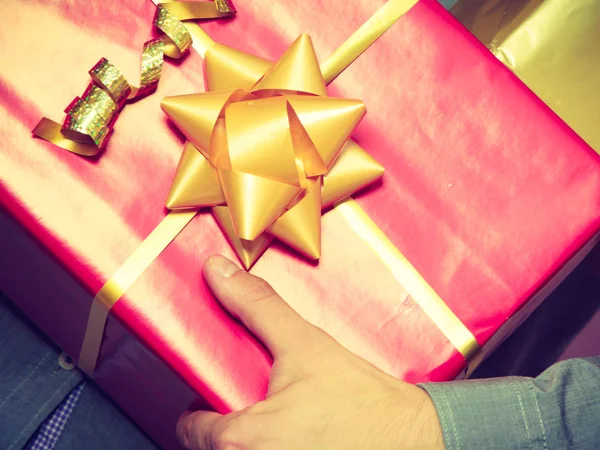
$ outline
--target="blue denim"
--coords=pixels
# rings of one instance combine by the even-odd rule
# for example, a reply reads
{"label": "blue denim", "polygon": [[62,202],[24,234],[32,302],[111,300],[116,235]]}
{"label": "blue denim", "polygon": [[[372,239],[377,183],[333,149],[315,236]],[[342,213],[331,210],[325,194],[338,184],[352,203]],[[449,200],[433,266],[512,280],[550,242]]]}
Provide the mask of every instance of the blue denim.
{"label": "blue denim", "polygon": [[2,363],[0,367],[0,448],[10,450],[22,448],[38,427],[65,397],[68,393],[84,379],[78,370],[65,371],[61,369],[58,363],[59,351],[53,347],[51,343],[34,331],[15,309],[10,306],[6,298],[0,298],[0,352]]}
{"label": "blue denim", "polygon": [[544,450],[581,449],[597,450],[600,446],[600,357],[564,361],[554,365],[536,378],[512,377],[445,383],[434,383],[422,385],[434,402],[442,428],[445,446],[449,450],[471,449],[502,450],[537,449]]}
{"label": "blue denim", "polygon": [[[570,341],[600,309],[600,280],[590,271],[594,255],[589,255],[544,302],[521,327],[514,332],[474,373],[472,381],[422,384],[434,402],[442,427],[445,445],[448,450],[471,449],[585,449],[595,450],[600,448],[600,357],[570,360],[555,364],[546,370],[563,352]],[[600,251],[600,244],[592,251],[597,255]]]}
{"label": "blue denim", "polygon": [[86,450],[115,449],[148,450],[154,450],[160,448],[91,382],[87,382],[75,409],[59,439],[55,450],[72,450],[85,448]]}
{"label": "blue denim", "polygon": [[28,320],[0,293],[0,398],[0,450],[23,449],[39,427],[71,391],[83,382],[87,383],[54,449],[67,450],[84,449],[88,450],[113,449],[154,449],[159,448],[102,393],[91,382],[87,382],[79,369],[64,370],[59,363],[60,351],[30,324]]}

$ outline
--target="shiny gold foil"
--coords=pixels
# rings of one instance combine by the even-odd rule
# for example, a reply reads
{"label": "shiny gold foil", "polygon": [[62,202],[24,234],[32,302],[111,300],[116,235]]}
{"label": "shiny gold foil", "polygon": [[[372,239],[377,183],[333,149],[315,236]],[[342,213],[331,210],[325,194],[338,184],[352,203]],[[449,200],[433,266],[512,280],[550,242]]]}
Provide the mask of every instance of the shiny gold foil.
{"label": "shiny gold foil", "polygon": [[100,152],[107,143],[112,133],[112,128],[119,112],[128,101],[132,101],[154,92],[160,79],[164,57],[179,58],[189,49],[193,42],[193,38],[183,20],[227,17],[235,13],[235,9],[225,0],[215,2],[174,2],[157,5],[154,24],[164,35],[147,42],[143,46],[141,68],[141,81],[139,87],[132,86],[115,66],[103,57],[90,71],[90,75],[94,83],[88,87],[83,99],[76,98],[66,110],[67,116],[62,126],[46,118],[42,119],[34,129],[33,134],[71,152],[86,156],[93,156]]}
{"label": "shiny gold foil", "polygon": [[67,117],[63,124],[64,136],[80,142],[86,142],[89,138],[97,147],[101,148],[110,134],[111,130],[107,121],[102,116],[100,112],[107,109],[101,100],[98,100],[101,105],[97,110],[95,105],[83,99],[77,99],[66,109]]}
{"label": "shiny gold foil", "polygon": [[90,76],[99,89],[103,90],[112,98],[120,109],[127,99],[131,91],[131,87],[125,78],[117,68],[109,62],[106,58],[102,58],[89,72]]}
{"label": "shiny gold foil", "polygon": [[[308,258],[320,258],[321,239],[322,183],[325,178],[331,200],[346,197],[383,176],[383,168],[355,144],[346,146],[351,134],[366,112],[362,101],[327,97],[324,80],[310,38],[302,34],[275,64],[223,47],[206,52],[208,86],[214,86],[213,75],[220,78],[219,83],[234,89],[164,98],[162,108],[193,145],[186,144],[166,204],[172,210],[217,206],[215,215],[244,266],[249,269],[270,243],[265,234],[276,237]],[[329,171],[346,175],[327,179]],[[249,71],[244,71],[244,62],[249,62]],[[267,245],[250,245],[257,240]],[[234,72],[226,70],[232,66],[238,67]],[[229,218],[224,217],[224,208],[229,214]],[[335,170],[339,164],[344,170]],[[353,59],[341,59],[350,63]]]}
{"label": "shiny gold foil", "polygon": [[600,154],[600,0],[460,0],[451,12],[531,89],[590,145]]}

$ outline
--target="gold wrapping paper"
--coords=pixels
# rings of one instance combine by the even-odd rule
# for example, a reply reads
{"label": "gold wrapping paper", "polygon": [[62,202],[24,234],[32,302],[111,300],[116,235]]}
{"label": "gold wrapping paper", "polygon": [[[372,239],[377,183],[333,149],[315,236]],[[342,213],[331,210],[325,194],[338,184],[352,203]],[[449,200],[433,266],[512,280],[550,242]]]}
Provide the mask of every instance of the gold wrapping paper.
{"label": "gold wrapping paper", "polygon": [[461,0],[454,7],[451,12],[506,65],[591,146],[600,154],[600,0]]}

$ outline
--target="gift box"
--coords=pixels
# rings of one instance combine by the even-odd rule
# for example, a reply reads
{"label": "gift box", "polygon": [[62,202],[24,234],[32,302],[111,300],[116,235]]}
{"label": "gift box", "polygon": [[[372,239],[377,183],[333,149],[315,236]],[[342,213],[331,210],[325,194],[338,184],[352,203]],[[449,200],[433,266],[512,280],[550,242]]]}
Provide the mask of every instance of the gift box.
{"label": "gift box", "polygon": [[600,120],[600,91],[596,82],[600,77],[600,49],[597,44],[600,37],[600,2],[596,0],[569,2],[558,0],[532,0],[515,2],[506,0],[461,0],[452,8],[452,14],[462,23],[569,125],[598,152],[600,152],[600,130],[597,125]]}
{"label": "gift box", "polygon": [[[596,153],[434,0],[422,0],[411,5],[383,35],[327,87],[329,96],[362,99],[369,112],[351,136],[387,170],[380,182],[326,211],[321,220],[321,258],[315,263],[275,241],[250,271],[266,279],[304,318],[328,332],[344,346],[394,376],[412,382],[450,380],[464,375],[468,368],[505,338],[548,294],[597,241],[600,228],[600,163]],[[0,288],[65,351],[78,359],[96,295],[166,219],[165,200],[181,155],[184,136],[159,108],[164,97],[205,91],[203,61],[194,51],[177,64],[166,64],[156,93],[123,109],[107,147],[94,158],[80,157],[30,135],[42,115],[60,120],[64,106],[85,89],[87,71],[104,55],[132,80],[138,70],[140,45],[147,37],[155,6],[149,2],[126,1],[117,3],[4,2],[1,7],[15,19],[1,31],[4,46],[2,135],[5,147],[0,155],[1,249],[6,261],[0,275]],[[182,218],[189,222],[159,256],[155,255],[109,311],[93,379],[163,447],[174,447],[175,420],[189,406],[210,407],[222,412],[241,408],[264,397],[272,360],[265,348],[219,306],[200,277],[202,262],[213,253],[236,257],[209,209]],[[357,3],[350,11],[342,1],[269,3],[259,0],[239,6],[235,19],[201,24],[214,41],[275,62],[301,33],[308,33],[321,63],[383,5],[383,1]]]}

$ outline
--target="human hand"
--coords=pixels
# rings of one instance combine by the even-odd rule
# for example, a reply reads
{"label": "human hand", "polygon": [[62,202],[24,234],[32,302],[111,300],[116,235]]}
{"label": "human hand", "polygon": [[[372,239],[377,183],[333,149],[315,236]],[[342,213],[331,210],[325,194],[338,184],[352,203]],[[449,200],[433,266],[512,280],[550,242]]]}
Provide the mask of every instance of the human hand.
{"label": "human hand", "polygon": [[267,346],[274,358],[274,362],[266,399],[243,410],[225,415],[205,411],[187,412],[180,418],[177,428],[178,439],[186,448],[202,450],[238,450],[325,449],[330,450],[422,448],[444,449],[441,431],[434,405],[425,391],[416,386],[396,380],[345,349],[326,333],[305,321],[263,280],[239,269],[235,264],[219,255],[209,258],[204,267],[204,275],[215,296],[228,311],[242,322]]}

